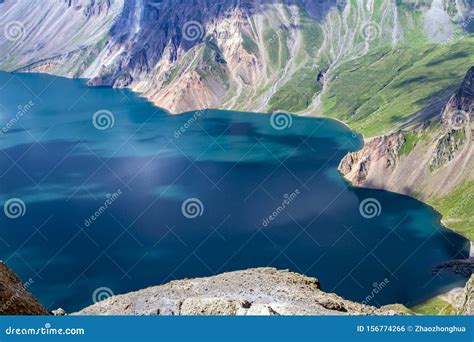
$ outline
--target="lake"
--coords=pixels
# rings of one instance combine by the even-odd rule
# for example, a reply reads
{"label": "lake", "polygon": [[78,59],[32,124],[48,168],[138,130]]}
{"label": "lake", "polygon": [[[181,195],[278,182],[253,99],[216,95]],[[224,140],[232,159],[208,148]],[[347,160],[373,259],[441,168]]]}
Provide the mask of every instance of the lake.
{"label": "lake", "polygon": [[120,294],[177,279],[205,276],[253,267],[273,267],[290,270],[318,278],[324,291],[336,293],[349,299],[377,306],[392,303],[411,305],[465,283],[467,279],[448,270],[433,275],[432,269],[445,261],[469,257],[468,240],[440,226],[440,215],[423,203],[408,197],[384,191],[354,188],[344,181],[336,169],[345,153],[359,149],[363,143],[361,137],[339,123],[329,119],[297,117],[282,113],[276,115],[210,110],[171,115],[127,90],[87,87],[85,80],[70,80],[46,75],[0,73],[0,202],[4,210],[0,212],[0,257],[26,281],[31,279],[29,288],[49,310],[61,307],[70,313],[114,293]]}

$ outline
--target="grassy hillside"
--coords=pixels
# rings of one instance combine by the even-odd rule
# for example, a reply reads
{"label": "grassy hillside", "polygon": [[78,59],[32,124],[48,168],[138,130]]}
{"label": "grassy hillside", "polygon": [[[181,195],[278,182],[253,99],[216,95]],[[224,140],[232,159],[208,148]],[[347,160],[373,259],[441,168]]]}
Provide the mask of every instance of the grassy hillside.
{"label": "grassy hillside", "polygon": [[[358,59],[346,63],[336,70],[333,80],[323,96],[323,115],[343,120],[356,130],[368,137],[387,133],[399,125],[406,118],[423,110],[435,114],[451,94],[458,88],[470,66],[474,65],[474,36],[472,35],[441,45],[427,45],[415,47],[403,45],[395,49],[380,49]],[[428,108],[434,104],[433,108]]]}
{"label": "grassy hillside", "polygon": [[472,241],[474,241],[474,219],[473,215],[474,201],[474,181],[467,181],[445,197],[427,201],[432,205],[443,215],[443,222],[451,229],[467,237]]}

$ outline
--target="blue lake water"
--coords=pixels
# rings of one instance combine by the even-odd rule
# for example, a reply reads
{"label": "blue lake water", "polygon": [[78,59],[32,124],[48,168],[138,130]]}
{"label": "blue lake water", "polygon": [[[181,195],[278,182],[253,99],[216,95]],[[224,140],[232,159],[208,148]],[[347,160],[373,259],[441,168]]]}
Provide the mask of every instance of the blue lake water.
{"label": "blue lake water", "polygon": [[[466,278],[446,270],[434,276],[431,270],[444,261],[468,257],[469,245],[467,240],[441,227],[438,214],[418,200],[389,192],[354,188],[342,179],[337,170],[338,163],[345,154],[362,146],[361,138],[339,123],[326,119],[292,117],[290,128],[274,129],[270,115],[213,110],[172,116],[129,91],[87,87],[83,80],[69,80],[45,75],[0,73],[0,204],[19,198],[25,206],[0,211],[0,257],[25,280],[32,279],[30,289],[48,309],[63,307],[68,313],[90,304],[100,291],[123,293],[176,279],[205,276],[228,271],[267,266],[288,269],[319,278],[323,290],[377,306],[390,303],[414,304],[465,282]],[[375,203],[361,211],[361,202]]]}

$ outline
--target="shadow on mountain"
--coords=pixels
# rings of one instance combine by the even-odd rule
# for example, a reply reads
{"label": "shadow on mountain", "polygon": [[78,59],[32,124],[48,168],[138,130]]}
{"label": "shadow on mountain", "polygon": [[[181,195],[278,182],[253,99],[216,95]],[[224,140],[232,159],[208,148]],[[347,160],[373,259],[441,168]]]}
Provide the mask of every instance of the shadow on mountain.
{"label": "shadow on mountain", "polygon": [[[141,1],[131,0],[125,2],[123,11],[120,17],[112,28],[110,34],[109,41],[123,45],[130,49],[129,58],[125,59],[120,67],[104,77],[112,84],[119,77],[121,82],[131,82],[130,70],[141,72],[151,70],[161,59],[165,48],[171,43],[171,60],[178,59],[177,52],[179,47],[187,51],[199,44],[203,43],[207,36],[202,28],[213,22],[218,18],[230,17],[236,9],[240,9],[244,16],[248,17],[264,12],[268,4],[275,5],[275,1],[267,0],[261,0],[257,2],[249,0],[232,0],[216,1],[190,0],[172,0],[156,1],[150,0],[144,4],[141,20],[137,23],[136,16]],[[305,10],[311,19],[318,21],[323,20],[328,12],[334,7],[344,5],[334,0],[282,0],[277,3],[293,5]],[[183,32],[186,28],[193,39],[186,39]]]}

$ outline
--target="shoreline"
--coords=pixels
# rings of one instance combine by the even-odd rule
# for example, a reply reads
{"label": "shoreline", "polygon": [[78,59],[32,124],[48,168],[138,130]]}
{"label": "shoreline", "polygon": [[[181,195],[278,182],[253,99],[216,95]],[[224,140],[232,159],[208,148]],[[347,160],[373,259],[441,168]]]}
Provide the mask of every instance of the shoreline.
{"label": "shoreline", "polygon": [[[413,196],[402,194],[403,195],[413,198],[432,208],[440,217],[440,225],[448,230],[466,238],[470,242],[469,257],[474,259],[474,242],[464,235],[451,228],[443,222],[443,215],[434,207],[425,201]],[[294,113],[294,115],[298,116],[314,118],[320,118],[328,120],[333,120],[341,124],[349,130],[355,134],[361,136],[364,143],[358,151],[362,149],[368,141],[372,139],[377,137],[377,136],[366,138],[363,134],[358,132],[352,128],[349,124],[337,118],[330,117],[319,115],[305,115]],[[156,108],[162,110],[171,116],[184,114],[188,112],[198,111],[204,109],[198,109],[185,112],[177,113],[172,113],[164,108],[160,107],[153,102],[131,88],[123,88],[127,90],[148,102]],[[69,79],[79,79],[79,78],[59,76],[48,73],[40,72],[34,72],[22,71],[18,73],[31,73],[44,75],[45,74],[56,77],[63,77]],[[356,186],[340,172],[339,172],[343,179],[349,182],[352,186],[360,188],[369,188],[364,186]],[[268,114],[270,113],[264,112],[253,112],[256,114]],[[382,188],[373,188],[388,191],[390,190]],[[92,88],[96,88],[96,86],[86,85],[88,87]],[[231,109],[219,109],[222,110],[233,110]],[[82,78],[81,78],[81,80],[87,80]],[[395,193],[399,192],[393,191]],[[448,291],[447,292],[451,291],[452,289]]]}

